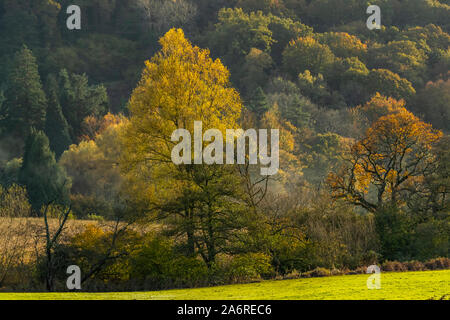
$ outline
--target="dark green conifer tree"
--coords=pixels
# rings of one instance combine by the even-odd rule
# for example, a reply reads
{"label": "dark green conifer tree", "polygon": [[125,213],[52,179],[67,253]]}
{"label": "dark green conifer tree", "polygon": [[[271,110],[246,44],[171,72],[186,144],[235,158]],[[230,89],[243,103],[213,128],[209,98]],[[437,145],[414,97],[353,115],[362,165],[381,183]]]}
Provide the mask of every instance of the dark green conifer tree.
{"label": "dark green conifer tree", "polygon": [[266,96],[262,88],[258,87],[252,97],[250,103],[250,109],[257,114],[258,117],[262,117],[267,110],[268,112],[269,106],[267,102]]}
{"label": "dark green conifer tree", "polygon": [[102,85],[90,85],[86,74],[81,75],[73,74],[69,74],[66,70],[62,69],[59,75],[59,86],[61,91],[60,100],[62,111],[70,127],[69,130],[72,140],[74,141],[81,137],[82,131],[81,125],[85,117],[92,115],[101,116],[105,114],[107,110],[108,98],[106,88]]}
{"label": "dark green conifer tree", "polygon": [[50,147],[58,160],[64,151],[68,149],[72,142],[69,133],[69,126],[66,119],[63,114],[59,100],[58,87],[57,82],[54,76],[49,76],[47,83],[48,105],[45,128],[45,132],[50,142]]}
{"label": "dark green conifer tree", "polygon": [[5,105],[7,116],[6,123],[8,131],[22,137],[26,137],[30,132],[32,127],[40,130],[44,128],[46,114],[47,102],[38,71],[38,66],[35,58],[30,50],[25,45],[15,56],[11,71],[8,78],[7,85],[7,89],[5,93]]}
{"label": "dark green conifer tree", "polygon": [[51,203],[58,204],[67,204],[69,200],[69,194],[71,183],[63,167],[57,164],[54,153],[50,149],[48,138],[43,131],[39,131],[32,128],[30,134],[27,139],[25,147],[25,152],[22,166],[19,172],[19,182],[26,187],[33,210],[39,214],[42,207]]}

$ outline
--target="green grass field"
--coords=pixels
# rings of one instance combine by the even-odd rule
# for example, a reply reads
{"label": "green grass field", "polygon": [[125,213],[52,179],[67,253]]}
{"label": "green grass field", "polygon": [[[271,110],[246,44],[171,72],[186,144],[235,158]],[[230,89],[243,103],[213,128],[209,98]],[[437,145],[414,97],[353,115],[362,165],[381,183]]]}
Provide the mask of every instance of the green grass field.
{"label": "green grass field", "polygon": [[171,290],[152,292],[106,293],[0,293],[0,300],[101,300],[105,299],[112,300],[164,300],[168,299],[179,300],[231,300],[235,299],[254,300],[288,299],[293,300],[333,300],[337,299],[352,300],[359,299],[380,300],[384,299],[395,300],[442,299],[440,298],[450,299],[450,270],[443,270],[439,271],[410,272],[396,273],[381,273],[381,289],[369,290],[366,285],[367,275],[351,275],[320,278],[304,278],[295,280],[265,281],[257,283],[194,289],[178,290]]}

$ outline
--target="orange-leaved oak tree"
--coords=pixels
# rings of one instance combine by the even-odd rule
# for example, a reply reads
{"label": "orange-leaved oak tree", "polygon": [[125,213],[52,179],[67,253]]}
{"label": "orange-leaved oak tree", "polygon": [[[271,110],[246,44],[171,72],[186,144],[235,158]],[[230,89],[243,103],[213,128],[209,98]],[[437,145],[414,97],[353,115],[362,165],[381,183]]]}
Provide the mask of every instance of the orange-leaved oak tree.
{"label": "orange-leaved oak tree", "polygon": [[365,137],[351,146],[346,158],[345,164],[338,172],[330,173],[328,179],[334,198],[341,199],[375,213],[387,206],[399,208],[407,204],[408,198],[416,193],[419,184],[436,171],[435,156],[432,149],[442,136],[442,132],[433,129],[431,125],[423,122],[403,107],[397,106],[394,112],[381,117],[367,130]]}

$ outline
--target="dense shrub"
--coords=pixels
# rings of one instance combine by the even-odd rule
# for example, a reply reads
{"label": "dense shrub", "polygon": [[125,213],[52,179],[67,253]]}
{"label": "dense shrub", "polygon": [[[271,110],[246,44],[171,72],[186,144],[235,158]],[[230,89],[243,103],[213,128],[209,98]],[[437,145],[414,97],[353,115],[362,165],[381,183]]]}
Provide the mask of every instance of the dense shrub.
{"label": "dense shrub", "polygon": [[308,278],[313,277],[322,277],[331,276],[331,272],[329,269],[318,267],[313,270],[306,272],[302,274],[302,277]]}
{"label": "dense shrub", "polygon": [[283,278],[283,279],[287,280],[292,279],[297,279],[301,277],[303,275],[300,272],[294,269],[295,270],[293,270],[289,273],[284,275]]}
{"label": "dense shrub", "polygon": [[273,274],[273,268],[271,264],[271,257],[262,253],[250,253],[240,255],[230,258],[219,264],[219,269],[224,275],[224,279],[226,283],[239,283],[251,281],[261,280],[261,278],[267,277]]}
{"label": "dense shrub", "polygon": [[193,287],[207,284],[208,276],[208,271],[205,264],[201,260],[191,257],[186,257],[176,253],[172,241],[158,237],[146,236],[143,245],[133,253],[130,259],[131,273],[131,278],[142,281],[145,290],[151,290],[175,287]]}
{"label": "dense shrub", "polygon": [[415,260],[407,262],[406,261],[405,265],[408,271],[421,271],[425,269],[425,267],[423,263],[419,261]]}
{"label": "dense shrub", "polygon": [[414,255],[416,259],[423,261],[437,257],[448,255],[450,248],[450,216],[445,219],[440,220],[438,219],[433,219],[417,226],[415,232],[413,242]]}
{"label": "dense shrub", "polygon": [[330,274],[331,276],[335,276],[344,274],[345,273],[341,270],[335,268],[331,270],[330,269]]}
{"label": "dense shrub", "polygon": [[90,279],[91,280],[109,283],[125,281],[130,278],[130,264],[128,260],[130,255],[136,250],[141,240],[141,236],[136,231],[123,229],[118,232],[109,231],[107,227],[103,229],[93,223],[86,227],[84,231],[76,235],[65,245],[61,246],[60,253],[64,258],[60,258],[66,262],[62,264],[66,266],[74,264],[79,266],[84,274],[94,271]]}
{"label": "dense shrub", "polygon": [[103,216],[110,210],[110,206],[102,199],[92,196],[86,196],[79,194],[75,194],[71,196],[72,211],[77,218],[84,219],[89,218],[90,215]]}
{"label": "dense shrub", "polygon": [[424,264],[427,269],[429,270],[433,270],[446,269],[450,268],[450,258],[446,258],[442,257],[443,258],[438,258],[432,259],[428,261]]}
{"label": "dense shrub", "polygon": [[352,274],[363,274],[367,273],[367,267],[359,267],[354,270],[350,271],[345,274],[347,274],[351,275]]}
{"label": "dense shrub", "polygon": [[97,221],[103,221],[106,219],[102,216],[101,216],[93,214],[89,214],[87,217],[88,220]]}
{"label": "dense shrub", "polygon": [[382,271],[386,271],[391,272],[393,271],[398,272],[407,271],[407,267],[402,263],[398,261],[387,261],[382,264]]}
{"label": "dense shrub", "polygon": [[382,271],[390,272],[394,271],[395,272],[412,271],[435,270],[450,269],[450,259],[445,257],[440,257],[442,258],[437,258],[429,260],[425,262],[421,262],[416,260],[406,262],[392,261],[387,261],[382,264]]}

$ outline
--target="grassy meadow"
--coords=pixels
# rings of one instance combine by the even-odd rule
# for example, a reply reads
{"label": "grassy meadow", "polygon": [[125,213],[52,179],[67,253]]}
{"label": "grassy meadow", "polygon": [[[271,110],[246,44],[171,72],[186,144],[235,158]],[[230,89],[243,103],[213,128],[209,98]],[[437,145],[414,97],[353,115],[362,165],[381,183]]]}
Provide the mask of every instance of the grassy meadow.
{"label": "grassy meadow", "polygon": [[369,290],[366,285],[367,275],[351,275],[316,278],[304,278],[292,280],[264,281],[257,283],[238,285],[232,285],[204,288],[147,292],[101,293],[0,293],[0,300],[237,300],[241,299],[250,300],[377,300],[429,300],[450,299],[450,270],[442,270],[438,271],[402,272],[381,273],[381,289],[375,290]]}

